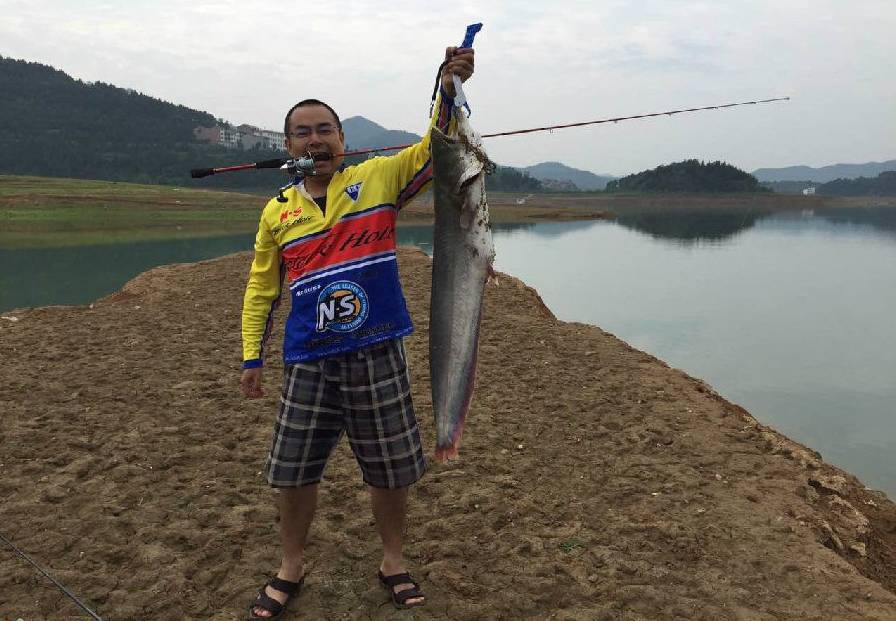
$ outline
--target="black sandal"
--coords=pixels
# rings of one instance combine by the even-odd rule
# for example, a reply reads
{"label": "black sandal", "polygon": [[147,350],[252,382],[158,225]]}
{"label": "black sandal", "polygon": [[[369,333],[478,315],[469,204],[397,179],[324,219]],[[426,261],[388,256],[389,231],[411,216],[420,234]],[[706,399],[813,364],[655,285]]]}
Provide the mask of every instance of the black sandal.
{"label": "black sandal", "polygon": [[[409,573],[404,573],[386,576],[379,570],[378,575],[380,583],[390,592],[391,600],[395,608],[400,609],[406,609],[425,605],[425,595],[420,589],[419,583],[412,579]],[[414,587],[395,592],[394,587],[402,584],[412,584]],[[407,600],[423,597],[424,601],[408,605]]]}
{"label": "black sandal", "polygon": [[[255,599],[248,607],[249,614],[248,619],[253,620],[263,619],[268,620],[273,620],[280,619],[292,599],[299,594],[304,582],[304,576],[297,582],[293,582],[281,579],[275,576],[268,581],[261,589]],[[267,586],[271,586],[275,590],[286,594],[287,598],[282,604],[278,601],[270,597],[265,591]],[[271,615],[264,617],[255,615],[253,611],[256,607],[261,608],[271,613]]]}

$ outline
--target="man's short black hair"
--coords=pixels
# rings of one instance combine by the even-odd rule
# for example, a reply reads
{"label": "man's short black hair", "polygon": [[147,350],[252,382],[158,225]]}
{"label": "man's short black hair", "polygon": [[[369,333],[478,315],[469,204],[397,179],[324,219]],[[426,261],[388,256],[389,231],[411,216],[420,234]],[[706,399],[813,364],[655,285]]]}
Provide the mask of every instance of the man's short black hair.
{"label": "man's short black hair", "polygon": [[287,112],[284,123],[284,134],[288,136],[289,134],[289,119],[293,111],[300,107],[311,106],[320,106],[324,107],[330,111],[334,117],[339,130],[342,131],[342,126],[340,118],[333,108],[324,102],[317,99],[306,99],[297,103]]}

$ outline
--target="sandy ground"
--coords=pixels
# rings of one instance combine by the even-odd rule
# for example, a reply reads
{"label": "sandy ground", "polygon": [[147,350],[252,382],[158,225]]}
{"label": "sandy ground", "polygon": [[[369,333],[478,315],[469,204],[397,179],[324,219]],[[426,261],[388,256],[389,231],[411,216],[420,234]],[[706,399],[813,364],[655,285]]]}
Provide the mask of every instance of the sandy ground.
{"label": "sandy ground", "polygon": [[[592,326],[556,321],[533,290],[507,276],[487,288],[478,383],[459,461],[435,466],[412,492],[407,555],[430,597],[426,608],[396,613],[375,580],[379,550],[365,492],[347,446],[343,442],[326,473],[317,520],[312,528],[307,585],[287,619],[606,619],[649,620],[896,619],[896,507],[888,500],[752,418],[702,383]],[[5,313],[18,321],[0,320],[0,499],[0,530],[108,620],[239,619],[258,586],[277,564],[274,496],[259,476],[275,412],[282,365],[271,351],[264,400],[246,401],[239,396],[239,311],[250,255],[245,253],[211,261],[153,269],[91,307],[50,307]],[[22,560],[0,545],[0,619],[88,619],[86,615]],[[401,269],[417,331],[408,341],[416,402],[429,454],[433,447],[427,356],[429,259],[417,250],[401,250]]]}

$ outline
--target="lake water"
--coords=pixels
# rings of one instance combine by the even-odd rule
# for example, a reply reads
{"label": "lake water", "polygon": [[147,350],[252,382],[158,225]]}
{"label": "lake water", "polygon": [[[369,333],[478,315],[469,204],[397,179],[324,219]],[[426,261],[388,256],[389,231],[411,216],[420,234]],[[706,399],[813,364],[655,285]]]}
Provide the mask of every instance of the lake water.
{"label": "lake water", "polygon": [[[631,212],[614,221],[547,223],[495,227],[496,269],[515,275],[535,287],[560,319],[594,324],[711,384],[722,395],[748,409],[756,418],[822,453],[824,458],[858,475],[867,485],[896,495],[896,209],[868,208],[760,217],[756,213]],[[114,291],[138,273],[160,264],[196,261],[251,248],[252,234],[218,238],[39,250],[0,249],[0,312],[16,307],[55,304],[83,304]],[[431,251],[431,226],[400,227],[398,241]]]}

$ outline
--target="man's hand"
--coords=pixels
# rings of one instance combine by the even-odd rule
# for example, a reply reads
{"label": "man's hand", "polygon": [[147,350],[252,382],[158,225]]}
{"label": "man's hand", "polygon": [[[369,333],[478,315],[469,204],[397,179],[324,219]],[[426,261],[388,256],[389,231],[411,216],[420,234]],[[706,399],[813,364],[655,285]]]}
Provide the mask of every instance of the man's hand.
{"label": "man's hand", "polygon": [[262,385],[263,371],[262,367],[256,367],[254,368],[244,369],[240,381],[240,390],[245,397],[252,399],[263,397]]}
{"label": "man's hand", "polygon": [[453,82],[452,75],[456,75],[464,82],[471,77],[474,71],[474,50],[471,48],[465,48],[447,47],[445,57],[446,63],[442,70],[441,79],[441,87],[449,96],[454,97],[456,93]]}

